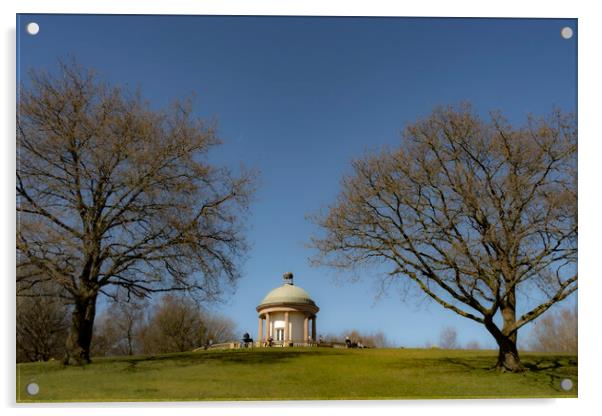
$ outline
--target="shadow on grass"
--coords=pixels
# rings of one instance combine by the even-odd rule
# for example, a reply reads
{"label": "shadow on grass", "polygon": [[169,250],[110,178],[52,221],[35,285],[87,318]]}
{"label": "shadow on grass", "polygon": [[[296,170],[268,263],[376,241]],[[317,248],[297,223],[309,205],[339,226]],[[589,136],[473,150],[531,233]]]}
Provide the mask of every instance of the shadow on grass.
{"label": "shadow on grass", "polygon": [[[478,356],[476,357],[451,357],[429,358],[414,358],[397,361],[394,366],[400,369],[408,368],[413,369],[417,368],[430,369],[436,368],[447,371],[476,371],[489,372],[496,371],[496,356]],[[544,356],[546,357],[525,355],[521,360],[523,365],[526,370],[525,373],[541,374],[545,374],[557,377],[565,377],[569,375],[576,375],[577,371],[577,358],[573,356]]]}
{"label": "shadow on grass", "polygon": [[127,367],[123,371],[140,371],[151,370],[144,364],[158,364],[167,363],[171,366],[184,366],[197,365],[207,363],[256,365],[275,364],[296,359],[301,357],[333,355],[336,353],[323,351],[311,351],[275,350],[248,350],[206,351],[193,353],[189,352],[139,357],[122,357],[111,359],[105,359],[96,362],[104,362],[111,361],[117,363],[128,363]]}
{"label": "shadow on grass", "polygon": [[573,382],[575,386],[572,390],[576,390],[576,386],[578,371],[578,361],[577,357],[565,356],[549,356],[545,357],[541,357],[523,360],[523,365],[527,370],[527,376],[531,376],[542,380],[546,380],[553,389],[557,391],[567,393],[561,387],[562,380],[569,378]]}
{"label": "shadow on grass", "polygon": [[[565,370],[572,369],[576,369],[577,365],[577,359],[569,356],[559,356],[537,357],[536,359],[527,355],[521,359],[523,366],[527,371],[534,372],[548,372],[559,369]],[[472,370],[488,370],[495,369],[495,360],[490,357],[468,358],[453,358],[448,357],[437,360],[442,362],[463,367]]]}
{"label": "shadow on grass", "polygon": [[539,358],[535,361],[525,360],[523,363],[524,367],[530,371],[537,372],[553,370],[570,367],[577,367],[577,360],[578,359],[564,356],[549,356],[551,357]]}
{"label": "shadow on grass", "polygon": [[440,364],[444,364],[461,367],[468,370],[475,371],[475,370],[486,371],[494,370],[496,364],[495,360],[490,357],[468,358],[455,358],[448,357],[444,358],[441,358],[437,360]]}
{"label": "shadow on grass", "polygon": [[[517,374],[517,376],[524,377],[535,382],[546,383],[554,390],[565,393],[560,386],[563,379],[569,378],[575,383],[577,379],[577,357],[565,356],[557,356],[535,357],[525,355],[521,361],[526,371]],[[492,361],[490,357],[480,357],[478,358],[443,358],[436,360],[442,365],[444,365],[451,369],[454,368],[472,372],[488,372],[493,373],[497,371],[495,368],[495,360]]]}

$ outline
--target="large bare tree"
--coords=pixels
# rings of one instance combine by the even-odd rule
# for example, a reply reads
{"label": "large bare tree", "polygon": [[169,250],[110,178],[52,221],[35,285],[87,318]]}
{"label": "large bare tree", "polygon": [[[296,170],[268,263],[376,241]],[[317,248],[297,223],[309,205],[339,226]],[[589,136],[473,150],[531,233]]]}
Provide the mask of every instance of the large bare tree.
{"label": "large bare tree", "polygon": [[235,282],[239,274],[238,261],[246,248],[241,218],[245,214],[253,186],[253,174],[243,170],[235,175],[225,168],[215,167],[207,161],[207,152],[219,143],[213,124],[204,122],[193,115],[190,102],[177,102],[165,109],[156,109],[139,95],[110,85],[92,72],[73,63],[61,63],[55,72],[32,72],[28,82],[19,88],[17,124],[17,198],[18,224],[17,237],[18,267],[36,273],[18,272],[20,284],[31,286],[50,280],[62,286],[72,299],[73,311],[65,361],[88,362],[97,299],[100,294],[113,295],[119,288],[136,297],[163,291],[194,291],[199,298],[215,298]]}
{"label": "large bare tree", "polygon": [[513,127],[498,112],[485,119],[479,117],[468,104],[438,108],[428,117],[410,125],[404,130],[400,147],[369,154],[353,163],[353,172],[343,179],[341,192],[336,202],[315,218],[323,232],[312,240],[318,251],[314,261],[346,270],[375,264],[387,267],[390,279],[408,279],[426,295],[447,309],[483,325],[495,339],[499,347],[498,370],[522,371],[517,345],[517,334],[519,329],[577,290],[577,194],[576,175],[577,135],[575,118],[558,110],[543,118],[530,117],[523,127]]}

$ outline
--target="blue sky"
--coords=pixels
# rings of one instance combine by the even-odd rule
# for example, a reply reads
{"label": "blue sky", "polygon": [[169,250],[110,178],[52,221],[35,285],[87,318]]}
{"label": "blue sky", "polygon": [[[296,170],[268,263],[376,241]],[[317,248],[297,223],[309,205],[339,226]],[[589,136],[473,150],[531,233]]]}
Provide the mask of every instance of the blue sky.
{"label": "blue sky", "polygon": [[[443,326],[456,326],[462,344],[475,339],[485,346],[495,346],[491,336],[479,325],[414,295],[403,297],[398,286],[393,285],[384,296],[377,299],[378,277],[367,273],[355,284],[327,269],[310,267],[308,259],[313,253],[306,245],[315,228],[305,217],[335,200],[342,174],[349,171],[350,160],[383,145],[395,145],[405,124],[427,115],[435,106],[468,100],[480,111],[499,109],[514,122],[520,123],[527,113],[543,114],[558,106],[567,111],[576,111],[577,85],[577,36],[567,41],[560,36],[561,27],[570,26],[577,35],[576,19],[474,19],[271,17],[37,15],[19,15],[18,20],[18,77],[24,77],[28,69],[54,68],[58,57],[73,56],[83,65],[93,67],[109,81],[139,89],[158,108],[174,99],[196,94],[196,111],[201,117],[216,117],[224,144],[212,154],[214,162],[236,168],[241,162],[262,172],[256,201],[251,208],[248,234],[252,247],[235,295],[216,308],[236,321],[241,331],[257,332],[256,305],[270,289],[280,284],[282,272],[293,271],[296,283],[309,291],[321,308],[318,318],[318,333],[337,333],[345,329],[382,330],[398,345],[421,346],[428,341],[436,343]],[[38,36],[28,36],[23,29],[30,20],[40,24]]]}

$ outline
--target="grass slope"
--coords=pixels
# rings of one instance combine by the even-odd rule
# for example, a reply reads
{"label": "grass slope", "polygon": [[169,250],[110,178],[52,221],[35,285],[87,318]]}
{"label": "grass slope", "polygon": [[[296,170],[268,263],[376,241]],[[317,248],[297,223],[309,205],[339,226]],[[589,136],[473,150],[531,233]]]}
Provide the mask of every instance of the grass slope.
{"label": "grass slope", "polygon": [[[267,349],[211,351],[153,356],[98,358],[90,365],[82,367],[64,367],[58,362],[17,364],[17,402],[156,401],[228,400],[396,399],[440,398],[577,397],[577,359],[574,355],[522,354],[523,363],[531,370],[520,374],[501,374],[491,370],[496,358],[496,351],[397,349],[372,349],[368,350],[272,348]],[[31,382],[37,382],[41,390],[35,397],[26,394],[26,385]],[[571,391],[565,392],[560,387],[560,380],[570,377],[575,385]]]}

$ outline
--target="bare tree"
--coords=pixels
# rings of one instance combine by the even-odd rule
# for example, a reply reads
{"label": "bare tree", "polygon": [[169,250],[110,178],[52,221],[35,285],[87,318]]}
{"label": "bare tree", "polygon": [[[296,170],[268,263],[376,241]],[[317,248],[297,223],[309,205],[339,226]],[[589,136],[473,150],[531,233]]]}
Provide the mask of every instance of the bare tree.
{"label": "bare tree", "polygon": [[93,337],[92,350],[92,355],[133,355],[141,352],[140,332],[145,325],[145,309],[147,306],[146,302],[133,298],[128,301],[115,302],[109,305],[106,311],[100,318]]}
{"label": "bare tree", "polygon": [[[438,108],[427,118],[405,128],[401,147],[366,156],[353,162],[353,173],[343,179],[341,192],[336,202],[324,213],[315,218],[324,233],[312,240],[319,253],[314,258],[315,263],[346,269],[378,265],[389,266],[388,279],[407,279],[430,298],[444,307],[485,326],[500,347],[497,368],[503,371],[523,371],[516,345],[519,329],[577,290],[577,197],[576,174],[577,134],[575,116],[557,111],[543,118],[530,117],[525,125],[519,128],[512,127],[499,113],[492,113],[489,120],[482,119],[467,105],[456,107]],[[517,305],[520,300],[525,313],[517,316]],[[500,316],[501,325],[493,319]]]}
{"label": "bare tree", "polygon": [[144,353],[163,353],[188,351],[202,344],[202,330],[203,326],[201,310],[191,298],[169,294],[162,297],[160,305],[156,306],[141,334],[142,348]]}
{"label": "bare tree", "polygon": [[122,351],[115,347],[119,345],[123,335],[119,333],[114,323],[104,314],[97,318],[97,322],[95,324],[94,332],[91,344],[91,349],[90,353],[91,357],[122,355]]}
{"label": "bare tree", "polygon": [[453,327],[447,327],[442,330],[440,337],[440,347],[446,349],[457,349],[459,345],[457,338],[457,330]]}
{"label": "bare tree", "polygon": [[16,305],[16,349],[18,362],[29,361],[46,361],[52,358],[58,358],[64,354],[65,343],[69,328],[69,307],[61,296],[60,288],[47,283],[37,287],[26,289],[18,286],[18,295]]}
{"label": "bare tree", "polygon": [[236,324],[230,318],[213,313],[207,312],[203,312],[201,319],[201,344],[204,345],[209,342],[220,343],[237,340],[239,337],[236,332]]}
{"label": "bare tree", "polygon": [[532,350],[547,352],[559,352],[576,354],[578,350],[577,309],[566,308],[554,313],[549,312],[534,322],[533,339],[530,346]]}
{"label": "bare tree", "polygon": [[31,286],[49,280],[61,285],[69,295],[74,306],[65,362],[89,363],[97,297],[102,294],[112,296],[119,287],[136,296],[165,291],[190,291],[200,298],[214,299],[235,283],[239,275],[238,261],[246,249],[241,219],[247,208],[254,175],[244,171],[237,176],[225,169],[212,166],[207,159],[207,152],[219,143],[214,127],[193,116],[190,103],[175,103],[165,110],[156,110],[138,94],[132,94],[103,82],[92,72],[73,64],[61,63],[57,73],[32,72],[28,83],[19,88],[17,119],[17,207],[18,217],[17,246],[19,268],[35,268],[38,273],[21,273],[19,279]]}
{"label": "bare tree", "polygon": [[380,330],[370,334],[367,340],[365,345],[376,348],[392,348],[394,344],[390,341],[382,330]]}

